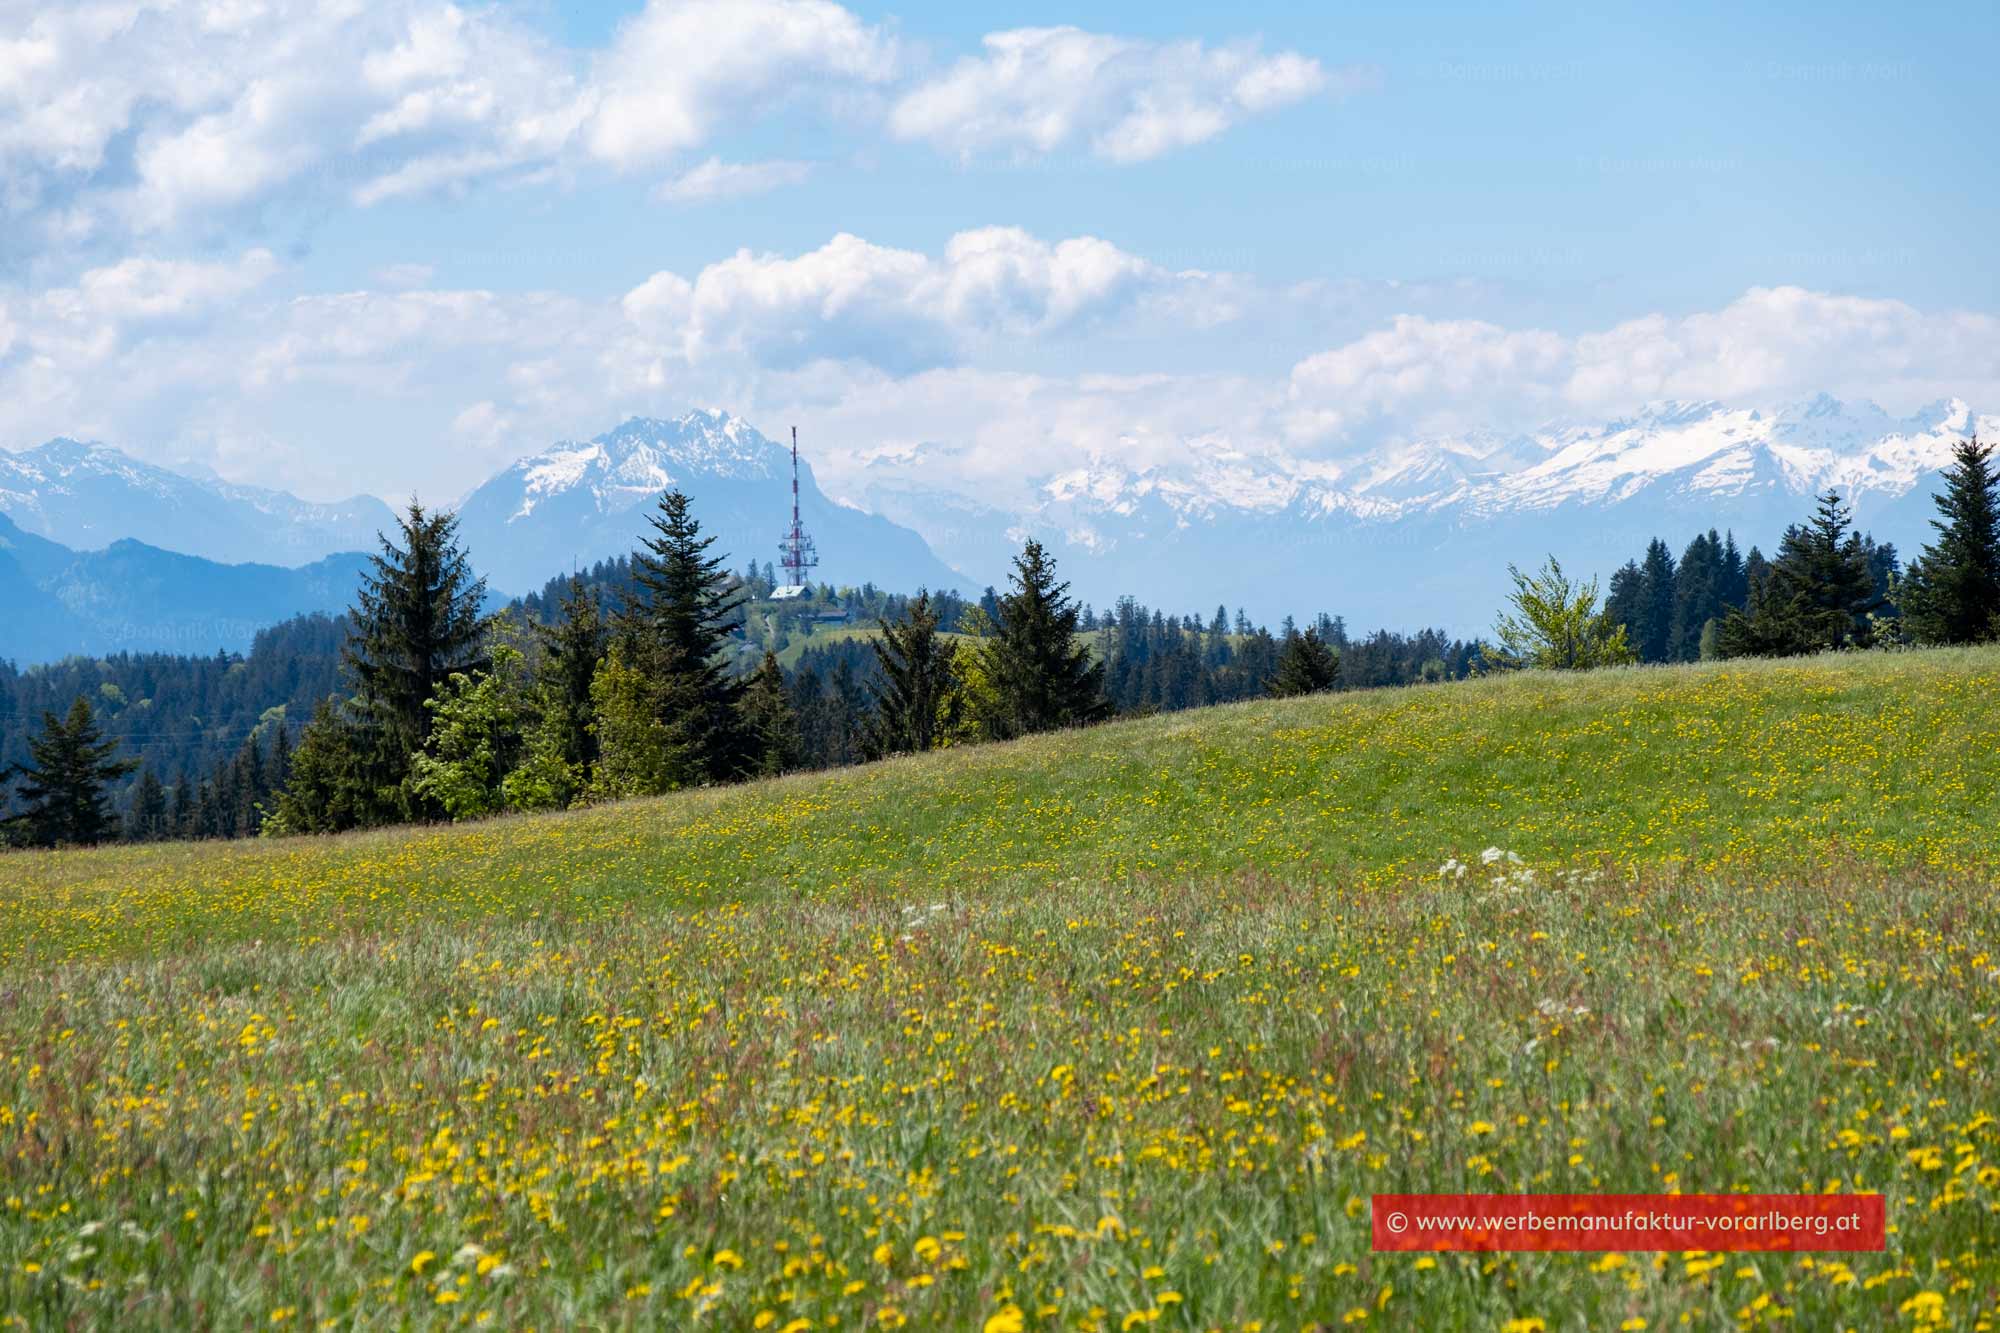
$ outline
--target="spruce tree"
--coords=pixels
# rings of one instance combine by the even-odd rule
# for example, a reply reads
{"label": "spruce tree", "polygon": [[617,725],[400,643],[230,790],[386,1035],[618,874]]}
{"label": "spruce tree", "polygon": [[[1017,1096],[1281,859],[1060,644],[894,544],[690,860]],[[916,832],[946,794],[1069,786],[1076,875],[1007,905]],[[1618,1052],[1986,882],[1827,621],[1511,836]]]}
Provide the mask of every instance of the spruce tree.
{"label": "spruce tree", "polygon": [[44,711],[42,735],[29,742],[31,763],[14,769],[20,784],[18,795],[27,808],[7,822],[23,843],[43,847],[92,845],[114,833],[113,821],[105,803],[106,786],[136,769],[136,761],[115,758],[119,743],[102,738],[87,698],[77,695],[65,719]]}
{"label": "spruce tree", "polygon": [[556,753],[587,782],[598,756],[598,743],[591,700],[591,683],[608,649],[608,630],[596,592],[573,574],[556,622],[535,628],[543,650],[542,675],[543,726]]}
{"label": "spruce tree", "polygon": [[1636,644],[1641,636],[1642,608],[1645,586],[1645,576],[1637,561],[1629,560],[1611,575],[1604,603],[1603,612],[1610,622],[1625,629],[1628,642]]}
{"label": "spruce tree", "polygon": [[877,661],[879,682],[869,687],[875,710],[868,726],[868,752],[876,756],[930,750],[957,730],[964,700],[956,669],[957,643],[938,634],[938,617],[927,591],[921,591],[898,623],[878,621],[880,636],[871,643]]}
{"label": "spruce tree", "polygon": [[1912,563],[1900,587],[1898,598],[1910,635],[1922,644],[1967,644],[2000,638],[2000,472],[1992,466],[1992,446],[1982,446],[1975,437],[1955,445],[1953,465],[1945,471],[1945,488],[1934,498],[1940,517],[1930,520],[1939,537]]}
{"label": "spruce tree", "polygon": [[1778,555],[1761,577],[1753,575],[1746,611],[1730,613],[1719,630],[1719,650],[1725,657],[1794,655],[1846,647],[1866,647],[1873,639],[1868,616],[1883,604],[1876,591],[1877,576],[1870,566],[1868,545],[1851,529],[1849,512],[1832,491],[1818,496],[1816,513],[1807,525],[1789,527],[1781,542]]}
{"label": "spruce tree", "polygon": [[1674,580],[1672,621],[1666,661],[1691,662],[1699,659],[1701,638],[1705,625],[1723,614],[1726,609],[1722,601],[1723,551],[1719,534],[1712,530],[1691,539],[1676,567]]}
{"label": "spruce tree", "polygon": [[186,839],[193,836],[196,815],[194,778],[186,766],[181,769],[173,790],[172,802],[168,816],[169,838]]}
{"label": "spruce tree", "polygon": [[356,687],[354,714],[362,728],[359,747],[369,797],[360,822],[387,822],[398,818],[439,817],[443,811],[409,792],[406,781],[414,754],[422,748],[432,726],[427,705],[454,672],[485,669],[482,651],[484,580],[475,576],[456,538],[457,516],[449,511],[427,511],[414,498],[398,521],[398,540],[384,535],[364,577],[352,617],[353,627],[344,657]]}
{"label": "spruce tree", "polygon": [[1338,676],[1338,655],[1320,639],[1317,627],[1310,627],[1302,633],[1293,635],[1285,641],[1279,658],[1276,676],[1267,688],[1272,697],[1289,697],[1319,692],[1331,688]]}
{"label": "spruce tree", "polygon": [[1069,584],[1057,581],[1053,562],[1039,542],[1030,538],[1014,563],[1010,592],[1000,600],[997,634],[988,648],[990,675],[1000,701],[1003,725],[1009,734],[1033,733],[1098,721],[1109,711],[1102,691],[1103,669],[1077,635],[1078,607],[1066,595]]}
{"label": "spruce tree", "polygon": [[783,673],[774,654],[767,651],[746,684],[738,703],[745,733],[750,738],[754,775],[762,777],[776,776],[797,769],[800,758],[800,726],[788,693]]}
{"label": "spruce tree", "polygon": [[654,531],[633,558],[636,599],[620,625],[627,640],[627,666],[651,677],[662,722],[687,747],[697,768],[709,781],[726,781],[740,776],[750,765],[747,744],[735,712],[740,685],[728,675],[723,652],[733,616],[743,603],[732,587],[723,556],[708,555],[714,536],[703,537],[687,496],[676,489],[663,495],[649,520]]}
{"label": "spruce tree", "polygon": [[151,768],[147,766],[141,772],[125,822],[125,839],[134,842],[146,842],[159,840],[167,836],[168,808],[165,788]]}
{"label": "spruce tree", "polygon": [[1637,631],[1632,646],[1643,663],[1661,663],[1670,660],[1675,596],[1675,563],[1664,541],[1655,538],[1649,544],[1641,569]]}
{"label": "spruce tree", "polygon": [[[361,750],[362,734],[331,699],[321,701],[290,754],[286,785],[276,793],[273,812],[264,822],[265,831],[277,834],[334,833],[363,823],[372,808],[373,793],[368,784],[365,757]],[[183,836],[197,836],[198,811],[190,816],[190,827]],[[190,782],[184,775],[181,791],[187,790]],[[176,808],[181,804],[177,791]]]}

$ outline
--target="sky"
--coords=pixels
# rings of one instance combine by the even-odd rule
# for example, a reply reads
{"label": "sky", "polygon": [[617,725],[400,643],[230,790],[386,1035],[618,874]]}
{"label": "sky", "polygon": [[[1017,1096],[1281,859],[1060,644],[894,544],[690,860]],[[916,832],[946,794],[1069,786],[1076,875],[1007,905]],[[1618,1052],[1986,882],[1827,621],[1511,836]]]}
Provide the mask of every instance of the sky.
{"label": "sky", "polygon": [[1825,390],[1906,412],[1945,395],[2000,405],[1999,190],[1984,83],[2000,54],[2000,7],[1972,5],[1345,5],[1318,3],[847,6],[828,0],[732,0],[454,5],[427,0],[0,3],[0,445],[21,449],[62,434],[322,500],[358,492],[449,502],[519,456],[644,415],[723,407],[776,436],[795,423],[826,487],[854,498],[886,466],[945,492],[1026,504],[1038,479],[1093,461],[1168,468],[1206,450],[1276,457],[1300,468],[1424,436],[1606,419],[1669,397],[1774,404]]}

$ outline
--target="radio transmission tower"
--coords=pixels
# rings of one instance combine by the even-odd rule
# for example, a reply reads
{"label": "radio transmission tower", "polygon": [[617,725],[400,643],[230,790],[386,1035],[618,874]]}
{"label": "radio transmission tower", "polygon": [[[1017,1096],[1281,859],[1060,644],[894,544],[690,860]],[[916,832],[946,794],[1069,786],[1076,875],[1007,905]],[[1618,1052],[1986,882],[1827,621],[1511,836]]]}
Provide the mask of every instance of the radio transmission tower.
{"label": "radio transmission tower", "polygon": [[782,557],[781,566],[786,572],[788,583],[793,586],[804,586],[809,571],[819,564],[814,542],[802,525],[799,507],[799,474],[797,433],[795,425],[792,429],[792,512],[790,526],[780,542]]}

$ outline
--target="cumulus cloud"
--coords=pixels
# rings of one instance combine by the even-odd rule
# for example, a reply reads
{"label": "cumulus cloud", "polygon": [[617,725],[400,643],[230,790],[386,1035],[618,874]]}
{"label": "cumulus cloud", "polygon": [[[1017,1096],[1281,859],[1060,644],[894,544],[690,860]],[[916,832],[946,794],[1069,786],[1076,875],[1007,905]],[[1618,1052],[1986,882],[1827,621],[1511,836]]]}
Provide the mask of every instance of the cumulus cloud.
{"label": "cumulus cloud", "polygon": [[901,96],[891,111],[889,129],[900,139],[926,141],[963,158],[991,151],[1020,155],[1044,155],[1082,141],[1096,157],[1119,163],[1138,162],[1212,139],[1239,122],[1332,89],[1351,90],[1364,76],[1350,69],[1330,74],[1317,60],[1290,51],[1267,56],[1249,41],[1214,48],[1195,42],[1156,43],[1063,27],[1001,31],[984,37],[985,55],[966,59]]}
{"label": "cumulus cloud", "polygon": [[502,9],[408,0],[361,6],[302,0],[262,0],[258,4],[133,6],[122,0],[86,0],[72,5],[37,7],[0,46],[0,206],[35,221],[48,240],[116,229],[153,234],[256,201],[289,186],[342,189],[359,206],[512,173],[591,166],[620,171],[651,166],[756,117],[795,88],[804,99],[889,79],[898,68],[896,42],[830,0],[653,0],[594,56],[556,46]]}
{"label": "cumulus cloud", "polygon": [[[1904,410],[1952,394],[1988,408],[2000,399],[2000,319],[1793,288],[1754,289],[1714,311],[1640,317],[1574,335],[1434,312],[1392,317],[1311,355],[1250,347],[1235,370],[1133,372],[1155,354],[1181,346],[1198,324],[1252,311],[1265,329],[1288,301],[1316,299],[1230,275],[1173,271],[1095,237],[1052,240],[997,226],[961,232],[931,252],[890,247],[845,233],[799,255],[736,253],[688,274],[658,272],[613,301],[539,292],[431,289],[421,268],[384,273],[392,289],[298,292],[298,276],[261,248],[216,261],[131,256],[39,293],[0,288],[0,389],[15,447],[58,434],[94,436],[167,459],[199,455],[229,475],[326,497],[351,493],[457,495],[504,459],[636,412],[674,412],[693,402],[725,406],[754,420],[811,419],[827,443],[814,465],[837,494],[879,499],[885,478],[956,494],[975,507],[1026,501],[1026,489],[1053,477],[1079,495],[1117,471],[1178,464],[1201,485],[1238,485],[1240,464],[1265,477],[1327,475],[1349,454],[1389,437],[1603,420],[1664,396],[1772,406],[1826,389]],[[1043,354],[1024,369],[1021,346]]]}
{"label": "cumulus cloud", "polygon": [[2000,319],[1976,312],[1924,312],[1902,302],[1782,288],[1754,288],[1721,309],[1676,317],[1654,313],[1573,337],[1476,321],[1398,317],[1387,327],[1300,361],[1289,373],[1290,429],[1301,440],[1365,439],[1370,429],[1387,428],[1406,436],[1484,426],[1511,430],[1555,418],[1607,416],[1662,398],[1768,405],[1830,389],[1907,406],[1954,394],[2000,395]]}
{"label": "cumulus cloud", "polygon": [[1452,429],[1465,424],[1461,417],[1488,412],[1503,399],[1510,415],[1554,393],[1548,381],[1566,368],[1571,351],[1563,337],[1540,331],[1513,331],[1479,320],[1438,320],[1406,315],[1396,317],[1390,326],[1299,362],[1290,373],[1290,393],[1301,409],[1292,429],[1308,436],[1342,435],[1370,421],[1393,417],[1407,424],[1420,415],[1422,429]]}
{"label": "cumulus cloud", "polygon": [[896,69],[896,47],[891,39],[830,0],[657,0],[624,26],[597,73],[598,99],[587,136],[593,153],[610,162],[625,166],[656,160],[707,141],[720,118],[826,80],[871,84],[888,80]]}
{"label": "cumulus cloud", "polygon": [[669,173],[660,197],[680,203],[795,184],[804,171],[798,163],[688,163],[689,156],[779,107],[801,103],[838,110],[853,132],[932,142],[950,153],[1051,151],[1079,141],[1105,161],[1136,162],[1213,138],[1236,123],[1312,96],[1355,86],[1358,76],[1294,52],[1262,53],[1255,44],[1154,43],[1066,28],[992,33],[980,55],[927,79],[891,29],[867,23],[833,0],[651,0],[598,52],[568,49],[505,8],[415,0],[356,5],[287,0],[234,4],[133,4],[125,0],[30,6],[0,39],[0,218],[13,219],[12,245],[52,247],[223,226],[234,213],[277,197],[364,207],[489,180],[565,182],[584,172]]}
{"label": "cumulus cloud", "polygon": [[692,280],[664,271],[627,293],[623,309],[636,326],[655,334],[680,357],[693,364],[731,355],[776,368],[792,368],[818,359],[855,360],[901,374],[949,363],[992,338],[1048,335],[1124,314],[1152,300],[1179,300],[1199,307],[1195,294],[1218,286],[1209,274],[1173,274],[1094,237],[1071,238],[1051,244],[1019,229],[995,227],[957,233],[938,256],[880,246],[844,232],[813,252],[791,257],[742,252],[702,269]]}

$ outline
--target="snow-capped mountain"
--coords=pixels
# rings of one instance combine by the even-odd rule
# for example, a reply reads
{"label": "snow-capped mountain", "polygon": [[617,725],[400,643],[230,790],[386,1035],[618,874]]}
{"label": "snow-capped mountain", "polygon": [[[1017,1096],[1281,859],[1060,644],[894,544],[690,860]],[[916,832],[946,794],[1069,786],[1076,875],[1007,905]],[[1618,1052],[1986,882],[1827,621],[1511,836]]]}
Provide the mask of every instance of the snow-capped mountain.
{"label": "snow-capped mountain", "polygon": [[1509,587],[1506,568],[1556,554],[1570,569],[1606,575],[1657,535],[1677,547],[1710,526],[1734,530],[1740,542],[1772,548],[1785,526],[1806,516],[1814,493],[1832,487],[1850,502],[1860,524],[1912,555],[1929,536],[1935,475],[1965,435],[2000,436],[2000,418],[1976,416],[1962,400],[1939,402],[1898,420],[1871,403],[1844,404],[1825,395],[1773,409],[1680,402],[1653,404],[1630,418],[1599,424],[1553,424],[1532,432],[1402,440],[1336,460],[1249,453],[1223,440],[1195,440],[1175,467],[1133,468],[1107,457],[1036,480],[1028,503],[999,508],[956,495],[947,503],[894,473],[922,463],[921,449],[870,471],[859,488],[870,504],[909,523],[976,579],[998,579],[1007,547],[1032,532],[1056,549],[1078,594],[1101,603],[1126,592],[1182,610],[1241,604],[1261,618],[1332,610],[1360,625],[1436,622],[1468,634],[1484,629]]}
{"label": "snow-capped mountain", "polygon": [[[636,418],[586,442],[562,442],[517,462],[471,492],[460,505],[461,536],[474,563],[497,589],[525,593],[564,570],[630,551],[649,533],[646,516],[662,491],[679,486],[694,500],[696,515],[732,568],[779,560],[778,541],[790,518],[790,451],[740,419],[723,412],[694,411],[672,420]],[[957,587],[966,582],[937,558],[917,534],[882,517],[837,504],[822,494],[804,460],[800,468],[801,519],[819,547],[817,579],[838,584],[872,583],[899,589]]]}
{"label": "snow-capped mountain", "polygon": [[[1963,436],[2000,437],[2000,421],[1953,399],[1902,417],[1824,396],[1780,407],[1673,402],[1652,405],[1623,420],[1393,441],[1355,454],[1313,458],[1242,447],[1223,428],[1190,442],[1173,466],[1136,467],[1108,451],[1027,483],[1008,500],[942,483],[963,470],[960,443],[907,447],[842,480],[871,513],[829,499],[802,462],[800,508],[821,552],[820,580],[904,589],[1000,585],[1023,538],[1033,534],[1053,548],[1076,595],[1103,606],[1124,593],[1179,611],[1243,606],[1259,619],[1337,611],[1355,626],[1438,624],[1467,635],[1484,631],[1508,589],[1507,564],[1533,565],[1553,553],[1575,572],[1607,575],[1657,535],[1677,547],[1712,526],[1767,550],[1828,486],[1847,497],[1860,524],[1910,556],[1928,539],[1937,471]],[[635,549],[659,492],[681,486],[732,567],[775,561],[790,505],[790,451],[728,413],[698,411],[671,420],[635,419],[590,440],[560,442],[505,469],[463,499],[460,537],[495,593],[526,593],[562,571]],[[372,497],[330,506],[154,468],[104,446],[57,441],[19,455],[0,454],[0,517],[72,548],[102,547],[122,538],[216,559],[300,565],[334,551],[366,551],[393,516]]]}
{"label": "snow-capped mountain", "polygon": [[373,549],[376,533],[393,521],[385,503],[366,494],[332,504],[311,503],[282,492],[195,477],[144,463],[112,447],[64,438],[16,454],[0,450],[0,511],[24,531],[78,550],[100,549],[124,538],[220,562],[262,561],[297,567],[338,552]]}

